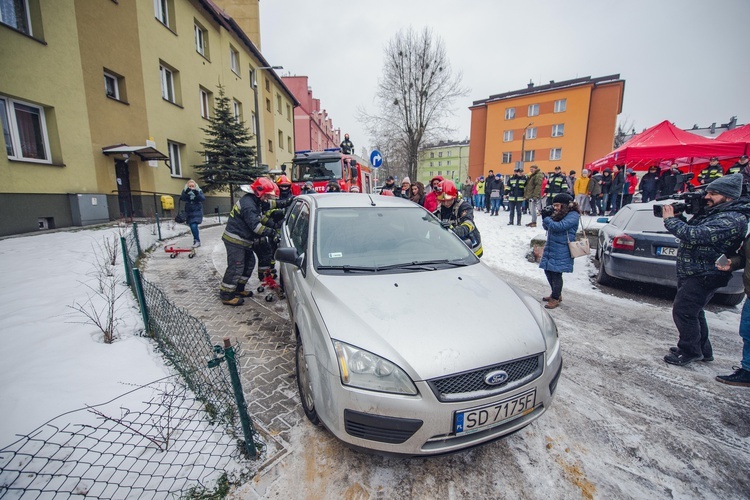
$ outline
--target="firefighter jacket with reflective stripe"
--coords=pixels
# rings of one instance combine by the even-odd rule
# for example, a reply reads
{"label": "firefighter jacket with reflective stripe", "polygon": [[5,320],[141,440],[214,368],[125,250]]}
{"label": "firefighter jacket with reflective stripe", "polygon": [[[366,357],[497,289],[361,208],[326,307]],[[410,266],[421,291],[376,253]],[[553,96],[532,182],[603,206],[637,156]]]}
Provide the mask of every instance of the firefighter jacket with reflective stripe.
{"label": "firefighter jacket with reflective stripe", "polygon": [[721,166],[722,165],[718,164],[714,166],[710,165],[701,171],[699,178],[699,182],[702,184],[707,184],[718,178],[722,177],[724,174]]}
{"label": "firefighter jacket with reflective stripe", "polygon": [[508,195],[508,202],[519,202],[523,201],[524,192],[527,179],[525,175],[513,175],[507,182],[506,187],[506,191]]}
{"label": "firefighter jacket with reflective stripe", "polygon": [[479,257],[483,256],[483,251],[480,233],[474,223],[473,216],[474,209],[469,202],[465,200],[455,199],[453,204],[449,208],[441,205],[435,210],[434,214],[442,222],[449,223],[454,233],[461,238],[468,247]]}
{"label": "firefighter jacket with reflective stripe", "polygon": [[554,173],[549,176],[547,185],[546,194],[550,195],[559,194],[557,193],[567,192],[568,188],[566,176],[561,173]]}

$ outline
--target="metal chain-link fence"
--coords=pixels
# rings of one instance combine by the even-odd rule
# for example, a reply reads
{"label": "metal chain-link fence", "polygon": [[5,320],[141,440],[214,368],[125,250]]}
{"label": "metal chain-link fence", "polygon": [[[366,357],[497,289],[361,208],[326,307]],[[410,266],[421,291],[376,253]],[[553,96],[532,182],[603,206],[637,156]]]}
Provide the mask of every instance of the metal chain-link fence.
{"label": "metal chain-link fence", "polygon": [[[208,492],[220,496],[228,490],[229,484],[243,479],[249,474],[251,466],[247,459],[263,451],[249,418],[237,370],[238,353],[226,340],[224,346],[212,346],[209,333],[202,322],[170,302],[162,291],[143,277],[137,266],[143,252],[141,245],[147,240],[149,246],[156,242],[152,230],[141,230],[135,222],[131,229],[121,233],[121,247],[127,282],[139,302],[147,333],[155,340],[161,351],[181,377],[173,376],[171,385],[156,384],[135,390],[109,403],[79,410],[59,416],[0,451],[0,497],[19,498],[86,496],[113,498],[163,498],[171,496],[201,496]],[[142,395],[145,390],[154,394],[146,401],[132,399],[134,394]]]}

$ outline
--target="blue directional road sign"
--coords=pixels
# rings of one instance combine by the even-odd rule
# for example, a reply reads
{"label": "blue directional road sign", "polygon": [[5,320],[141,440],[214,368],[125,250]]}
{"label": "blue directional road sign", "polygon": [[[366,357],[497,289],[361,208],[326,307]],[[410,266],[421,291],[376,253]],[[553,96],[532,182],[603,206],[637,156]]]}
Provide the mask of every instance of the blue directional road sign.
{"label": "blue directional road sign", "polygon": [[382,166],[383,160],[383,158],[381,154],[378,150],[373,150],[370,155],[370,162],[374,168],[378,168]]}

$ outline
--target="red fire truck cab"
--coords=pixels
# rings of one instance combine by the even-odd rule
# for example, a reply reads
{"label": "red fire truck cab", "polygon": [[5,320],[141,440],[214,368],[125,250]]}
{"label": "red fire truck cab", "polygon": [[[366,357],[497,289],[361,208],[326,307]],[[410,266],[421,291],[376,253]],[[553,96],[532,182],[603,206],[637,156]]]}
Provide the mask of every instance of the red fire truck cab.
{"label": "red fire truck cab", "polygon": [[320,151],[296,151],[292,164],[291,172],[287,173],[292,182],[292,191],[294,195],[299,195],[304,185],[308,181],[312,182],[316,192],[325,192],[328,183],[332,180],[338,183],[342,191],[351,191],[352,186],[358,186],[360,193],[373,193],[373,175],[371,167],[361,162],[353,155],[342,154],[340,148],[331,148]]}

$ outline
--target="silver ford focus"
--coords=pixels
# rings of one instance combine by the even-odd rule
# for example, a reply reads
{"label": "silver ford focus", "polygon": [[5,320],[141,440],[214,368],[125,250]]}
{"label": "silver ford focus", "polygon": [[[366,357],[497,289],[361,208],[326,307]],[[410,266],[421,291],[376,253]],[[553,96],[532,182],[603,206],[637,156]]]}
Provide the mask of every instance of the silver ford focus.
{"label": "silver ford focus", "polygon": [[366,194],[332,193],[298,197],[288,212],[276,258],[281,264],[281,277],[297,340],[296,361],[298,386],[303,409],[311,422],[322,425],[347,444],[379,452],[417,456],[446,453],[481,444],[517,431],[541,416],[550,405],[563,366],[556,324],[536,299],[499,279],[453,232],[421,207],[405,199]]}

